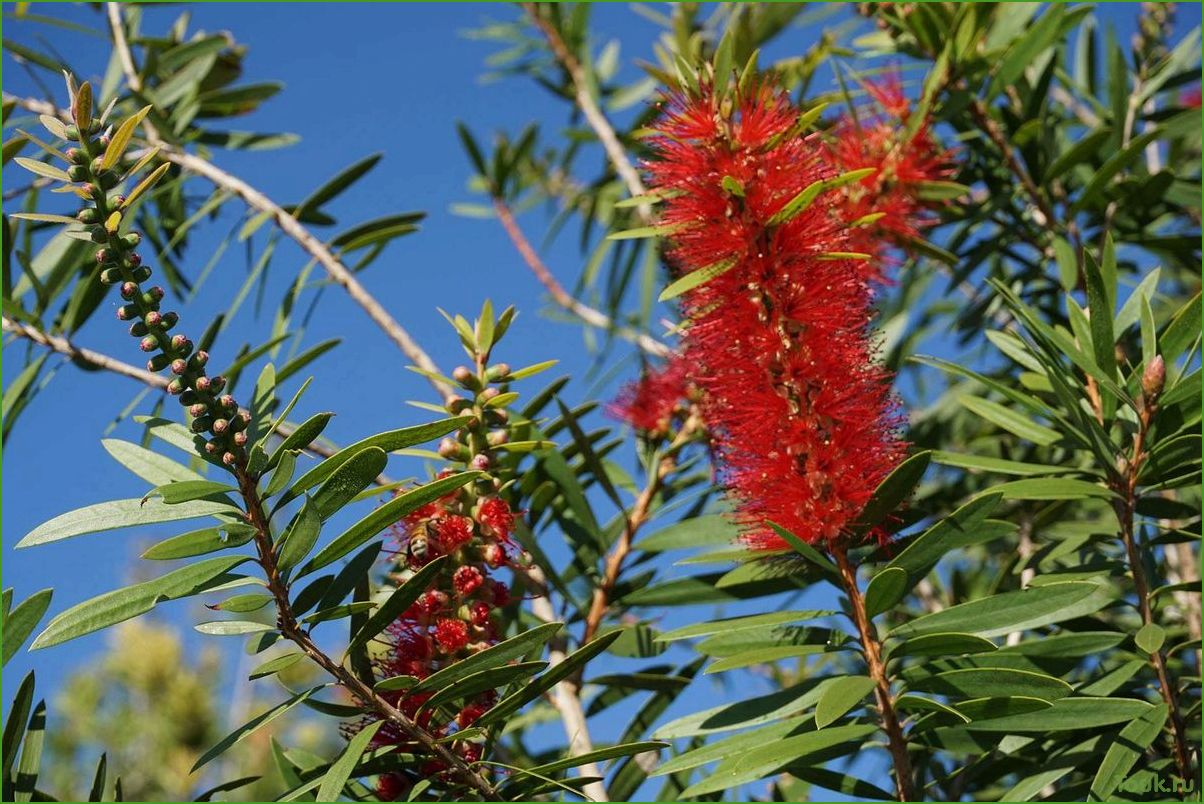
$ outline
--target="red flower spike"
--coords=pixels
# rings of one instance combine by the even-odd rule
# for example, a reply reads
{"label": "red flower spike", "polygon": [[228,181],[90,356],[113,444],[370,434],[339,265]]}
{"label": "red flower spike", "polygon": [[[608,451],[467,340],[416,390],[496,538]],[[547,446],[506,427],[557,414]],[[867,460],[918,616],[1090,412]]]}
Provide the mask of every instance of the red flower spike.
{"label": "red flower spike", "polygon": [[481,571],[476,566],[460,566],[453,575],[453,584],[458,597],[467,597],[481,587],[485,579]]}
{"label": "red flower spike", "polygon": [[437,534],[440,547],[444,552],[451,553],[468,543],[473,538],[473,521],[467,517],[461,516],[448,516],[438,520],[434,527]]}
{"label": "red flower spike", "polygon": [[764,84],[735,92],[730,114],[708,87],[695,98],[673,97],[652,141],[658,158],[647,166],[652,186],[666,195],[660,224],[675,228],[667,258],[684,273],[729,261],[731,267],[680,297],[690,324],[684,331],[684,358],[702,395],[703,415],[711,432],[722,478],[736,502],[746,541],[758,549],[786,546],[765,524],[772,521],[812,543],[838,542],[882,480],[903,458],[906,447],[896,434],[901,418],[889,392],[890,375],[875,363],[869,324],[875,268],[866,261],[834,257],[833,253],[854,251],[838,193],[827,193],[786,221],[772,220],[801,190],[838,173],[817,137],[787,137],[799,114],[784,92]]}
{"label": "red flower spike", "polygon": [[499,497],[490,497],[481,502],[477,516],[478,521],[489,528],[501,539],[508,539],[514,524],[514,514],[507,503]]}
{"label": "red flower spike", "polygon": [[461,620],[449,618],[441,618],[437,623],[434,634],[436,641],[445,653],[455,653],[464,648],[468,642],[468,626]]}
{"label": "red flower spike", "polygon": [[669,430],[674,412],[688,391],[687,364],[680,356],[674,356],[660,369],[649,368],[638,380],[623,387],[617,397],[606,409],[609,415],[616,419],[626,422],[638,430],[653,433],[664,433]]}

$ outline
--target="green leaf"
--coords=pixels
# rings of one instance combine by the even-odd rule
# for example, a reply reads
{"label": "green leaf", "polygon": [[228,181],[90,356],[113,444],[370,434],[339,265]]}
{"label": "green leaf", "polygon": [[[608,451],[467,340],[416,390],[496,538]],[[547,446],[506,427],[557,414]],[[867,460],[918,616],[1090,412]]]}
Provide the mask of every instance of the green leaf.
{"label": "green leaf", "polygon": [[934,657],[996,652],[997,646],[989,640],[973,634],[947,632],[929,634],[915,637],[905,640],[889,651],[889,658],[897,658],[905,656]]}
{"label": "green leaf", "polygon": [[4,615],[2,628],[3,636],[3,664],[7,665],[9,661],[20,649],[46,612],[53,594],[53,588],[38,591]]}
{"label": "green leaf", "polygon": [[195,630],[204,634],[222,636],[236,636],[274,631],[275,627],[269,624],[251,621],[232,621],[213,621],[200,623],[194,626]]}
{"label": "green leaf", "polygon": [[13,766],[17,757],[19,744],[24,736],[33,701],[35,678],[34,672],[30,671],[22,680],[15,695],[4,724],[2,749],[3,777],[7,789]]}
{"label": "green leaf", "polygon": [[1108,375],[1114,377],[1116,373],[1115,338],[1112,327],[1114,311],[1101,269],[1090,253],[1084,253],[1084,265],[1086,278],[1088,307],[1090,315],[1091,338],[1095,363]]}
{"label": "green leaf", "polygon": [[1075,582],[1054,584],[1012,592],[1003,593],[964,603],[921,617],[897,627],[888,634],[894,638],[946,632],[965,632],[984,637],[996,636],[1014,631],[1023,631],[1091,614],[1106,606],[1113,598],[1110,590],[1092,583]]}
{"label": "green leaf", "polygon": [[899,567],[887,567],[875,575],[871,580],[866,590],[864,601],[867,616],[871,618],[888,610],[901,600],[909,587],[907,571]]}
{"label": "green leaf", "polygon": [[324,481],[349,459],[366,448],[377,447],[388,452],[426,442],[457,429],[469,420],[469,416],[461,416],[377,434],[343,448],[303,475],[276,504],[277,508],[300,496],[306,491]]}
{"label": "green leaf", "polygon": [[1076,631],[1042,636],[1038,639],[1018,642],[1000,649],[999,654],[1017,654],[1033,657],[1085,657],[1100,654],[1124,641],[1127,637],[1123,633],[1103,631]]}
{"label": "green leaf", "polygon": [[1051,701],[1068,696],[1072,691],[1071,685],[1062,680],[1036,672],[998,667],[986,668],[972,668],[946,671],[913,681],[908,685],[913,690],[967,698],[976,698],[1006,696],[1025,696]]}
{"label": "green leaf", "polygon": [[610,240],[617,240],[640,239],[656,237],[665,237],[683,230],[683,226],[678,224],[670,225],[648,226],[610,233],[605,239]]}
{"label": "green leaf", "polygon": [[430,587],[432,579],[441,572],[449,556],[439,556],[416,572],[391,594],[387,600],[369,618],[355,635],[348,646],[348,652],[377,636],[407,609]]}
{"label": "green leaf", "polygon": [[636,541],[636,548],[647,553],[652,553],[717,544],[735,542],[740,532],[738,525],[727,516],[715,514],[689,518],[669,526],[653,534]]}
{"label": "green leaf", "polygon": [[548,671],[503,699],[473,724],[483,728],[503,721],[531,701],[537,698],[561,681],[574,673],[607,648],[620,636],[621,632],[616,630],[599,636],[589,643],[570,654]]}
{"label": "green leaf", "polygon": [[34,708],[29,720],[17,765],[14,786],[14,802],[30,802],[35,794],[35,787],[41,764],[41,758],[45,734],[46,708],[44,701],[39,701]]}
{"label": "green leaf", "polygon": [[663,633],[655,638],[660,642],[668,642],[685,639],[759,629],[769,626],[800,621],[835,614],[828,610],[792,610],[755,615],[727,618],[686,626]]}
{"label": "green leaf", "polygon": [[814,706],[828,685],[834,682],[833,678],[808,679],[792,686],[765,695],[724,704],[679,718],[658,728],[652,735],[659,739],[674,739],[757,726],[789,718]]}
{"label": "green leaf", "polygon": [[202,754],[191,769],[193,773],[260,728],[329,685],[322,684],[293,695],[289,698],[255,717],[232,732]]}
{"label": "green leaf", "polygon": [[978,455],[937,451],[933,451],[933,460],[938,464],[974,470],[978,470],[1000,474],[1025,476],[1034,475],[1046,475],[1062,473],[1074,473],[1076,469],[1041,464],[1021,462]]}
{"label": "green leaf", "polygon": [[355,163],[342,171],[316,190],[297,207],[292,216],[298,218],[304,217],[308,212],[317,210],[343,192],[375,166],[384,155],[377,152]]}
{"label": "green leaf", "polygon": [[52,542],[81,535],[129,527],[183,520],[218,514],[241,515],[240,511],[228,503],[208,501],[197,501],[173,505],[169,505],[159,500],[150,500],[145,503],[140,499],[125,499],[92,505],[63,514],[37,527],[17,543],[16,548],[23,548]]}
{"label": "green leaf", "polygon": [[210,608],[223,611],[245,613],[259,610],[273,602],[274,598],[268,594],[257,594],[253,593],[233,596]]}
{"label": "green leaf", "polygon": [[177,569],[158,578],[104,594],[79,604],[54,617],[32,644],[31,649],[50,647],[107,627],[147,612],[154,608],[158,603],[198,594],[227,582],[231,578],[225,574],[235,567],[250,560],[244,556],[208,559]]}
{"label": "green leaf", "polygon": [[1003,696],[972,699],[951,704],[959,713],[973,721],[977,721],[1023,714],[1044,710],[1052,706],[1051,701],[1040,698],[1021,696]]}
{"label": "green leaf", "polygon": [[1142,755],[1159,736],[1170,712],[1165,704],[1158,704],[1138,716],[1135,720],[1124,727],[1108,749],[1091,784],[1089,800],[1098,801],[1109,801],[1112,795],[1136,764]]}
{"label": "green leaf", "polygon": [[378,244],[382,244],[402,236],[418,231],[418,223],[426,217],[425,212],[410,212],[381,217],[358,225],[341,233],[331,241],[331,246],[340,249],[344,252],[349,252]]}
{"label": "green leaf", "polygon": [[142,553],[142,558],[157,560],[169,560],[190,557],[244,545],[254,538],[254,527],[232,523],[220,527],[208,528],[190,532],[167,539],[152,546]]}
{"label": "green leaf", "polygon": [[70,183],[70,178],[66,172],[59,168],[40,161],[35,159],[23,157],[15,157],[13,161],[27,170],[37,175],[54,180]]}
{"label": "green leaf", "polygon": [[441,669],[424,679],[414,688],[415,692],[434,690],[440,690],[482,670],[500,667],[515,659],[525,656],[531,651],[547,642],[553,635],[563,627],[562,623],[555,622],[543,624]]}
{"label": "green leaf", "polygon": [[330,564],[361,546],[382,530],[418,508],[443,496],[476,479],[482,473],[475,471],[468,471],[435,480],[398,496],[381,506],[354,524],[323,549],[299,572],[298,576],[307,574]]}
{"label": "green leaf", "polygon": [[1077,165],[1090,159],[1098,152],[1100,148],[1112,135],[1112,128],[1104,123],[1086,134],[1071,146],[1058,155],[1049,165],[1044,174],[1044,181],[1051,181]]}
{"label": "green leaf", "polygon": [[996,402],[979,397],[968,395],[964,395],[958,398],[959,403],[970,411],[1005,430],[1041,446],[1048,446],[1062,440],[1062,435],[1057,431],[1036,423],[1027,417]]}
{"label": "green leaf", "polygon": [[275,674],[292,666],[305,657],[302,653],[296,652],[282,655],[264,662],[255,668],[249,675],[249,680],[253,680]]}
{"label": "green leaf", "polygon": [[153,495],[159,496],[168,505],[174,505],[232,493],[237,493],[237,489],[227,484],[205,480],[187,480],[173,482],[159,486],[152,490],[144,499],[148,499]]}
{"label": "green leaf", "polygon": [[1054,6],[1047,9],[1021,36],[1014,40],[1000,61],[995,63],[994,75],[986,94],[986,100],[990,101],[1007,87],[1012,86],[1028,67],[1033,64],[1041,53],[1056,42],[1060,33],[1060,27],[1065,11],[1063,6]]}
{"label": "green leaf", "polygon": [[856,534],[862,534],[880,524],[910,498],[923,476],[930,462],[932,453],[928,451],[922,451],[907,458],[901,463],[881,482],[857,519],[849,528]]}
{"label": "green leaf", "polygon": [[531,661],[490,667],[464,677],[449,686],[444,687],[421,705],[423,709],[432,710],[441,705],[492,690],[495,690],[537,674],[548,666],[547,661]]}
{"label": "green leaf", "polygon": [[789,222],[806,210],[824,192],[843,186],[854,183],[876,172],[877,168],[865,168],[844,173],[829,179],[819,180],[809,185],[788,201],[774,214],[767,221],[767,226],[779,226]]}
{"label": "green leaf", "polygon": [[331,412],[323,412],[314,415],[298,426],[285,438],[272,454],[268,461],[267,468],[272,468],[278,463],[286,452],[306,449],[322,432],[335,414]]}
{"label": "green leaf", "polygon": [[1134,641],[1138,648],[1148,655],[1152,655],[1160,650],[1165,640],[1166,632],[1162,627],[1155,623],[1146,623],[1137,632],[1134,637]]}
{"label": "green leaf", "polygon": [[831,749],[836,746],[860,741],[877,731],[877,726],[864,724],[842,726],[787,737],[754,750],[725,758],[709,776],[683,790],[680,795],[684,799],[708,794],[758,780],[808,755]]}
{"label": "green leaf", "polygon": [[660,750],[667,747],[666,743],[655,741],[647,741],[614,746],[585,753],[530,768],[523,771],[528,774],[547,775],[558,771],[615,758]]}
{"label": "green leaf", "polygon": [[343,789],[364,752],[384,721],[377,721],[362,728],[352,737],[343,753],[331,766],[323,778],[315,798],[317,802],[336,801],[341,797]]}
{"label": "green leaf", "polygon": [[112,457],[136,475],[152,485],[157,486],[179,481],[190,481],[205,480],[203,476],[183,465],[137,444],[119,439],[102,439],[101,444]]}
{"label": "green leaf", "polygon": [[786,722],[773,724],[718,740],[684,752],[667,760],[656,767],[649,775],[653,777],[677,773],[748,752],[758,750],[796,732],[807,728],[808,724],[797,718]]}
{"label": "green leaf", "polygon": [[666,302],[698,287],[716,278],[731,269],[737,264],[737,260],[729,258],[688,272],[671,283],[658,296],[658,302]]}
{"label": "green leaf", "polygon": [[[263,498],[268,499],[283,491],[292,479],[295,472],[299,452],[295,450],[285,450],[280,453],[268,482],[265,486],[262,493]],[[274,462],[269,458],[269,466]]]}
{"label": "green leaf", "polygon": [[323,523],[315,500],[308,498],[293,518],[282,536],[278,564],[281,572],[285,573],[305,558],[316,543]]}
{"label": "green leaf", "polygon": [[1043,478],[1012,481],[989,488],[990,495],[1000,494],[1005,499],[1044,500],[1068,500],[1111,497],[1115,494],[1105,487],[1093,482],[1068,478]]}
{"label": "green leaf", "polygon": [[840,578],[838,569],[829,559],[821,554],[814,548],[797,536],[773,522],[768,522],[769,526],[797,553],[807,559],[810,563],[819,568],[825,577],[838,583]]}
{"label": "green leaf", "polygon": [[1071,696],[1055,701],[1051,707],[1028,713],[974,722],[965,727],[969,730],[1019,734],[1064,731],[1074,731],[1130,722],[1145,715],[1153,706],[1143,701],[1123,698],[1103,698]]}
{"label": "green leaf", "polygon": [[817,729],[821,729],[837,721],[845,714],[860,704],[875,687],[875,682],[866,676],[841,676],[829,685],[818,700],[815,711],[815,722]]}
{"label": "green leaf", "polygon": [[907,571],[913,585],[944,557],[960,547],[980,543],[988,538],[997,538],[1002,534],[990,527],[986,519],[996,508],[1001,498],[997,495],[987,494],[971,500],[909,542],[902,552],[889,562],[886,568],[901,568]]}

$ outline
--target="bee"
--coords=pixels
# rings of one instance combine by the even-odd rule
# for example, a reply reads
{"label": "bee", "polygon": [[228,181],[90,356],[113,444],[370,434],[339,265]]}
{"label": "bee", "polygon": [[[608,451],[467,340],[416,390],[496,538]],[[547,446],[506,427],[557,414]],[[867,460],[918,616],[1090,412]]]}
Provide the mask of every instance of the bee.
{"label": "bee", "polygon": [[424,521],[412,527],[407,544],[407,553],[411,562],[419,565],[427,563],[430,553],[430,544],[429,521]]}

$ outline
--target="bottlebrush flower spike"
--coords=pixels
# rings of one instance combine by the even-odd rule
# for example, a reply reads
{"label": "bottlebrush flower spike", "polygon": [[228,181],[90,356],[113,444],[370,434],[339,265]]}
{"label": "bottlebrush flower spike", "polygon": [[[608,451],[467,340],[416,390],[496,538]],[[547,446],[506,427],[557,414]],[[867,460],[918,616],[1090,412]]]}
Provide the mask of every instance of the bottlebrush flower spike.
{"label": "bottlebrush flower spike", "polygon": [[628,423],[638,430],[654,434],[663,434],[669,431],[674,414],[688,394],[689,382],[687,375],[687,362],[679,355],[674,355],[666,364],[659,368],[648,367],[639,379],[624,386],[611,404],[607,406],[607,413],[614,418]]}
{"label": "bottlebrush flower spike", "polygon": [[848,113],[836,124],[827,147],[828,155],[836,170],[843,172],[872,168],[873,172],[842,190],[843,202],[842,217],[847,221],[872,221],[854,228],[850,234],[855,251],[872,254],[881,271],[886,250],[892,245],[906,248],[908,241],[919,237],[922,229],[937,222],[932,203],[923,199],[924,182],[948,180],[953,172],[950,152],[942,148],[934,136],[927,119],[920,121],[911,139],[906,137],[911,111],[898,74],[889,74],[879,81],[866,83],[865,87],[876,108],[855,117]]}
{"label": "bottlebrush flower spike", "polygon": [[811,543],[830,544],[841,540],[880,482],[904,457],[905,446],[896,433],[901,420],[889,391],[890,375],[876,363],[870,329],[873,269],[868,260],[847,257],[854,245],[840,194],[817,190],[840,185],[838,170],[817,135],[799,136],[793,129],[799,115],[783,92],[766,83],[730,89],[724,99],[710,87],[672,97],[651,139],[657,157],[647,165],[651,182],[664,200],[660,224],[672,231],[667,257],[682,275],[706,269],[715,275],[680,296],[687,321],[683,356],[702,395],[703,416],[710,428],[722,478],[736,502],[746,542],[767,549],[787,546],[766,524],[772,521]]}

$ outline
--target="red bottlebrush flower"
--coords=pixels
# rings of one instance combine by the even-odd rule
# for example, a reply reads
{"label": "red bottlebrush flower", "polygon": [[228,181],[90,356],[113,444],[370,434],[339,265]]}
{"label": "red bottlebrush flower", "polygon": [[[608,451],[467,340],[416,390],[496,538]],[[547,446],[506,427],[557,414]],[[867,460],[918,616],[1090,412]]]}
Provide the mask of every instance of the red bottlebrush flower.
{"label": "red bottlebrush flower", "polygon": [[473,536],[473,521],[467,517],[461,516],[447,516],[438,520],[434,527],[437,534],[440,547],[444,552],[451,553],[470,541]]}
{"label": "red bottlebrush flower", "polygon": [[837,193],[823,194],[799,213],[777,221],[773,217],[806,188],[837,173],[818,138],[788,135],[799,115],[784,92],[762,84],[736,92],[730,108],[708,87],[694,97],[675,97],[657,126],[660,136],[652,139],[658,158],[648,165],[652,185],[666,196],[660,223],[673,229],[668,259],[684,273],[722,264],[730,267],[680,297],[690,323],[684,332],[684,357],[702,394],[703,416],[710,429],[722,478],[736,502],[746,541],[759,548],[786,546],[765,524],[772,521],[811,543],[836,543],[883,479],[903,457],[906,448],[896,435],[900,419],[890,394],[888,373],[875,363],[870,331],[873,265],[839,255],[854,250]]}
{"label": "red bottlebrush flower", "polygon": [[[843,190],[844,202],[838,212],[845,222],[863,221],[849,232],[854,250],[880,258],[888,244],[902,245],[919,235],[920,230],[937,222],[930,205],[922,199],[923,182],[946,180],[952,175],[951,154],[935,140],[927,120],[921,121],[912,138],[906,138],[910,115],[910,105],[897,74],[888,74],[883,80],[865,85],[877,108],[857,116],[847,115],[835,126],[827,154],[840,173],[869,168],[875,171]],[[866,223],[867,216],[882,216]]]}
{"label": "red bottlebrush flower", "polygon": [[502,566],[506,561],[506,554],[504,549],[499,545],[495,543],[491,543],[484,546],[482,550],[482,558],[490,567],[495,568]]}
{"label": "red bottlebrush flower", "polygon": [[481,502],[477,516],[478,522],[492,530],[497,537],[504,540],[508,538],[513,528],[514,522],[514,514],[508,504],[499,497],[489,497]]}
{"label": "red bottlebrush flower", "polygon": [[482,627],[489,624],[492,609],[489,604],[482,601],[475,601],[470,605],[469,609],[473,626]]}
{"label": "red bottlebrush flower", "polygon": [[481,571],[476,566],[462,566],[456,569],[453,578],[453,585],[458,596],[467,597],[481,587],[485,579]]}
{"label": "red bottlebrush flower", "polygon": [[439,590],[431,590],[421,594],[416,603],[420,611],[425,614],[431,615],[439,611],[447,605],[449,599],[447,594]]}
{"label": "red bottlebrush flower", "polygon": [[503,607],[509,604],[511,599],[510,594],[510,588],[503,582],[491,579],[492,602],[495,607]]}
{"label": "red bottlebrush flower", "polygon": [[487,704],[480,701],[475,701],[466,705],[457,715],[456,719],[457,725],[461,728],[467,728],[485,714],[491,708],[492,703]]}
{"label": "red bottlebrush flower", "polygon": [[401,801],[409,792],[412,786],[409,780],[400,774],[386,773],[378,777],[376,785],[376,793],[379,801]]}
{"label": "red bottlebrush flower", "polygon": [[610,416],[628,423],[638,430],[654,433],[664,433],[669,430],[673,414],[687,394],[689,381],[686,373],[687,363],[679,356],[674,356],[660,369],[648,368],[638,380],[624,386],[616,398],[606,409]]}
{"label": "red bottlebrush flower", "polygon": [[456,653],[467,645],[469,636],[467,624],[460,620],[449,618],[441,618],[437,623],[434,634],[437,644],[447,653]]}

